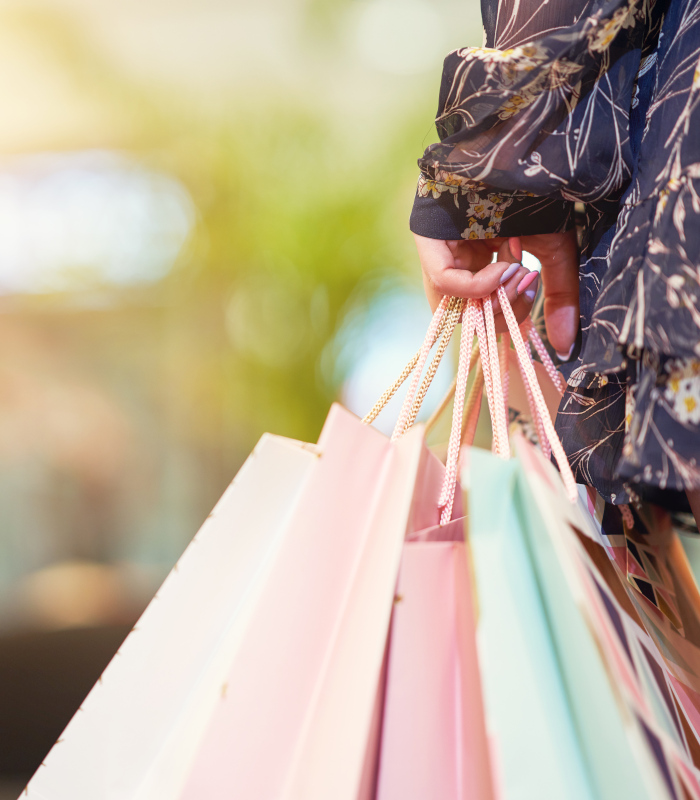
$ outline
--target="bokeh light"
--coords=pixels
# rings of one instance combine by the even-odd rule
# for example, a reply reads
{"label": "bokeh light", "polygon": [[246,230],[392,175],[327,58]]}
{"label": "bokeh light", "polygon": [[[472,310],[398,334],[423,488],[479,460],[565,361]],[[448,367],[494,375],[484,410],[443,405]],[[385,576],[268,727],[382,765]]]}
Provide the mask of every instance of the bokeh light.
{"label": "bokeh light", "polygon": [[73,291],[102,285],[123,286],[154,282],[164,277],[172,267],[192,228],[194,212],[190,198],[184,186],[171,176],[147,169],[125,155],[103,151],[71,153],[46,153],[16,158],[6,163],[0,173],[0,293],[40,293]]}
{"label": "bokeh light", "polygon": [[[337,399],[363,414],[419,347],[429,315],[407,222],[417,174],[416,160],[431,139],[442,58],[450,49],[481,42],[477,0],[311,0],[251,5],[240,0],[131,0],[110,4],[89,0],[6,0],[0,8],[0,291],[0,702],[3,743],[0,753],[0,800],[13,798],[42,758],[263,432],[315,442],[330,404]],[[448,369],[442,370],[426,403],[427,414],[446,386]],[[395,405],[377,422],[389,431]]]}

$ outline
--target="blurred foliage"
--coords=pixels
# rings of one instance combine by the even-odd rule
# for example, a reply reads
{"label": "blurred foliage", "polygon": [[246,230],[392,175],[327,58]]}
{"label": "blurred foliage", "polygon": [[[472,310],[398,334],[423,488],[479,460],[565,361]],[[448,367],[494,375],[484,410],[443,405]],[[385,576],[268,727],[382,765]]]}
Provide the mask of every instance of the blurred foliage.
{"label": "blurred foliage", "polygon": [[[96,138],[88,131],[77,133],[73,147],[117,149],[145,167],[177,178],[191,195],[196,216],[190,237],[169,275],[149,287],[103,287],[101,292],[3,299],[6,336],[14,335],[21,344],[22,360],[7,366],[0,355],[0,383],[34,376],[26,394],[61,397],[62,422],[37,405],[35,422],[22,410],[25,430],[46,431],[31,447],[18,445],[6,459],[0,423],[0,495],[7,503],[0,519],[5,531],[3,583],[52,562],[78,557],[105,562],[123,559],[169,567],[264,431],[315,442],[331,401],[338,398],[344,375],[324,358],[348,314],[372,303],[374,293],[389,280],[419,286],[419,270],[407,224],[417,171],[416,159],[430,139],[439,73],[388,77],[354,60],[350,31],[361,5],[308,0],[300,5],[296,45],[304,55],[278,80],[259,77],[257,63],[246,64],[251,81],[220,89],[216,104],[144,79],[118,66],[102,49],[81,17],[49,6],[22,7],[2,19],[26,39],[103,119]],[[9,421],[19,412],[0,392],[0,406]],[[77,401],[82,386],[92,399]],[[74,432],[66,445],[67,418]]]}
{"label": "blurred foliage", "polygon": [[[0,132],[0,148],[11,167],[13,153],[107,150],[121,154],[130,165],[176,178],[187,190],[196,212],[191,234],[170,273],[154,284],[78,286],[75,291],[0,296],[0,652],[29,683],[6,681],[6,692],[21,697],[16,717],[1,720],[0,732],[15,743],[0,766],[5,773],[32,771],[106,661],[98,640],[105,631],[128,629],[264,431],[314,442],[330,405],[339,396],[348,364],[334,358],[336,337],[345,320],[358,318],[388,284],[419,285],[419,267],[407,225],[417,172],[416,159],[430,139],[440,69],[414,76],[382,74],[352,50],[352,27],[371,0],[302,0],[292,8],[277,0],[257,9],[244,2],[126,0],[126,9],[94,0],[11,0],[0,10],[0,51],[16,49],[21,70],[0,72],[0,101],[10,92],[18,123]],[[194,95],[187,70],[206,58],[206,44],[181,26],[199,14],[236,25],[241,17],[253,25],[248,57],[231,52],[240,75]],[[138,73],[162,43],[139,31],[133,54],[127,41],[144,19],[156,32],[155,19],[182,13],[163,63],[178,51],[182,73],[166,84]],[[476,43],[460,36],[451,11],[478,0],[430,0],[457,45]],[[23,661],[8,630],[44,631],[46,649],[27,649]],[[122,25],[112,41],[104,18],[99,36],[94,18],[122,13]],[[67,633],[71,669],[65,669],[53,634]],[[85,647],[77,650],[69,628],[83,627]],[[43,740],[34,737],[38,717],[47,724]],[[87,665],[94,661],[80,684],[76,663]],[[439,50],[442,40],[433,29],[428,35]],[[211,38],[227,47],[226,31]],[[288,42],[282,29],[291,20]]]}
{"label": "blurred foliage", "polygon": [[[215,113],[198,112],[185,98],[147,86],[115,69],[76,22],[57,13],[24,11],[13,19],[94,102],[111,104],[121,120],[119,149],[147,167],[174,176],[187,188],[197,212],[192,234],[170,274],[152,287],[106,288],[99,302],[78,295],[10,301],[16,323],[62,352],[37,357],[37,375],[50,360],[64,365],[56,373],[68,397],[78,383],[91,385],[115,421],[111,433],[96,419],[73,420],[83,449],[95,451],[95,458],[42,451],[42,481],[52,492],[41,546],[22,547],[6,559],[7,579],[56,559],[76,557],[105,561],[123,558],[170,564],[264,431],[315,442],[331,401],[338,397],[344,376],[320,359],[348,313],[359,304],[366,306],[385,275],[417,284],[418,267],[407,225],[417,169],[415,163],[431,124],[434,80],[400,78],[395,86],[415,87],[415,103],[393,97],[390,106],[378,114],[343,109],[343,98],[321,102],[312,85],[291,93],[275,85],[256,93],[230,92]],[[327,30],[339,30],[345,7],[309,2],[302,32],[313,71],[328,53]],[[15,498],[17,517],[9,541],[21,542],[22,507],[37,494],[29,484]],[[100,479],[99,460],[114,462]],[[332,76],[317,75],[320,86]],[[17,475],[16,462],[5,467]]]}
{"label": "blurred foliage", "polygon": [[[167,166],[189,187],[200,215],[186,259],[169,279],[168,294],[173,309],[178,309],[177,335],[180,340],[177,351],[193,360],[181,370],[194,419],[187,426],[213,444],[224,430],[239,455],[248,451],[261,431],[268,428],[304,440],[315,440],[329,404],[340,387],[318,369],[320,355],[353,302],[371,302],[363,288],[371,285],[366,276],[376,272],[409,272],[416,260],[409,254],[406,224],[410,198],[397,196],[407,181],[393,180],[410,172],[411,150],[405,124],[398,142],[388,139],[360,164],[345,156],[321,114],[294,108],[281,113],[282,126],[260,117],[243,129],[229,124],[203,138],[208,147],[193,149],[197,157],[185,161],[181,152],[166,157]],[[190,151],[196,143],[194,135],[186,147]]]}

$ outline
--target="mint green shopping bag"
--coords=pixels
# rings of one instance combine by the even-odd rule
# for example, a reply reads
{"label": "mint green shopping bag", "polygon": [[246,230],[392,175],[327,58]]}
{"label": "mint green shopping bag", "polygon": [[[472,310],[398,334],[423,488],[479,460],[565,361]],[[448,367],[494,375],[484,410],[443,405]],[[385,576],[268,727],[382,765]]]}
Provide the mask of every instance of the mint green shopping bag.
{"label": "mint green shopping bag", "polygon": [[469,541],[473,555],[479,611],[478,640],[485,696],[486,718],[504,800],[650,800],[672,795],[651,792],[660,786],[640,762],[647,754],[631,728],[625,724],[622,710],[594,639],[567,581],[556,547],[529,492],[520,459],[505,461],[473,447],[461,478],[469,508]]}

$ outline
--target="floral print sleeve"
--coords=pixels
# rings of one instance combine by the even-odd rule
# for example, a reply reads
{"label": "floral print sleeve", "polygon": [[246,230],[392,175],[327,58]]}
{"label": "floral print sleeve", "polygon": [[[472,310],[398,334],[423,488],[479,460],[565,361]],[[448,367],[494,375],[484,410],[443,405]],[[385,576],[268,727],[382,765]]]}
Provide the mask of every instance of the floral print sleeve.
{"label": "floral print sleeve", "polygon": [[572,206],[576,204],[580,242],[580,331],[575,350],[561,369],[569,382],[555,423],[578,481],[594,486],[606,500],[623,504],[636,496],[685,502],[686,490],[700,489],[700,93],[700,0],[482,0],[486,46],[453,51],[445,59],[436,123],[440,141],[428,148],[418,163],[421,171],[411,221],[412,231],[436,239],[483,238],[561,231],[572,224]]}
{"label": "floral print sleeve", "polygon": [[457,49],[445,58],[436,123],[441,142],[429,147],[418,163],[421,169],[410,227],[417,234],[439,239],[480,238],[561,231],[573,226],[572,214],[574,201],[590,202],[619,199],[631,176],[631,156],[626,135],[630,105],[650,13],[648,0],[500,0],[482,0],[486,47]]}

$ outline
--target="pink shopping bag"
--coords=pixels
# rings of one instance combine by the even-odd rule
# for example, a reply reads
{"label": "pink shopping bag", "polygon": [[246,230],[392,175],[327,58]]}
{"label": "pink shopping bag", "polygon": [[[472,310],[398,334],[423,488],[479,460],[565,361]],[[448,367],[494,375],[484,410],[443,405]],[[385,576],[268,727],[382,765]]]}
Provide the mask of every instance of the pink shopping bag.
{"label": "pink shopping bag", "polygon": [[493,793],[476,646],[474,612],[467,551],[464,540],[463,519],[457,519],[443,526],[435,526],[411,535],[404,547],[392,621],[377,800],[491,800]]}
{"label": "pink shopping bag", "polygon": [[[382,691],[387,640],[400,561],[407,532],[424,530],[462,515],[455,493],[460,424],[477,306],[470,303],[463,328],[453,427],[446,470],[427,454],[421,429],[410,429],[425,389],[465,306],[461,300],[444,298],[428,331],[392,441],[337,406],[332,407],[317,447],[273,438],[253,456],[182,559],[30,783],[26,795],[37,800],[221,800],[233,798],[268,800],[374,800],[381,715],[395,707],[383,704]],[[480,713],[459,695],[458,711],[445,719],[447,704],[441,699],[433,722],[457,725],[445,786],[468,786],[458,771],[473,758],[469,736],[483,748],[483,732],[466,724]],[[463,583],[455,583],[455,634],[458,654],[467,653],[469,620],[456,611]],[[443,336],[424,383],[418,386],[429,349]],[[472,697],[472,673],[460,673],[466,682],[456,690]],[[402,750],[388,745],[380,767],[388,774],[390,757]],[[394,680],[390,674],[387,691],[393,696]],[[443,769],[434,750],[433,768]],[[284,468],[276,469],[285,450]],[[277,475],[283,485],[269,483]],[[498,441],[508,443],[503,430]]]}
{"label": "pink shopping bag", "polygon": [[[390,638],[377,800],[491,800],[495,795],[485,720],[476,643],[475,618],[467,550],[464,540],[462,509],[452,507],[458,462],[473,434],[480,404],[474,392],[466,402],[467,418],[463,419],[473,334],[478,336],[483,373],[477,374],[474,384],[477,393],[485,381],[493,425],[495,451],[503,458],[509,455],[508,434],[506,418],[507,390],[498,379],[505,366],[497,358],[491,305],[471,300],[464,311],[451,438],[448,446],[446,469],[435,458],[424,464],[422,475],[422,527],[415,516],[403,551]],[[526,388],[522,398],[541,416],[547,410],[531,362],[527,360],[524,342],[512,319],[511,323]],[[430,520],[430,509],[441,508],[440,526]],[[551,420],[542,435],[552,437]]]}
{"label": "pink shopping bag", "polygon": [[[413,430],[395,444],[337,405],[332,408],[317,447],[274,438],[252,456],[244,471],[181,560],[29,784],[26,796],[42,800],[174,800],[178,797],[325,800],[354,800],[373,786],[363,777],[372,771],[377,749],[371,738],[399,562],[424,446],[421,430]],[[275,477],[286,485],[269,484]]]}
{"label": "pink shopping bag", "polygon": [[184,800],[228,798],[356,798],[360,791],[401,551],[423,445],[421,431],[415,430],[395,445],[339,407],[334,407],[319,441],[320,457],[318,478],[301,498],[269,578],[268,588],[251,614],[248,631],[223,683],[221,699],[198,746],[180,796]]}

